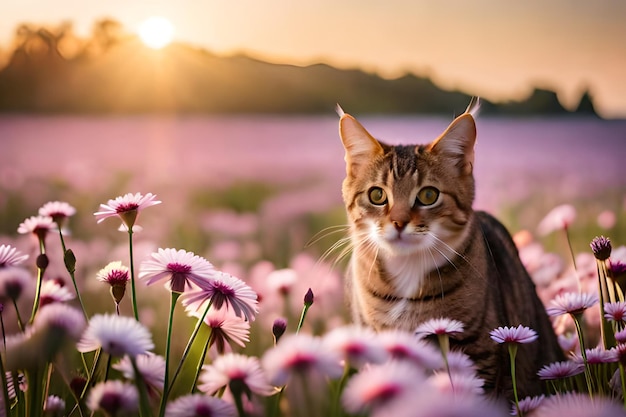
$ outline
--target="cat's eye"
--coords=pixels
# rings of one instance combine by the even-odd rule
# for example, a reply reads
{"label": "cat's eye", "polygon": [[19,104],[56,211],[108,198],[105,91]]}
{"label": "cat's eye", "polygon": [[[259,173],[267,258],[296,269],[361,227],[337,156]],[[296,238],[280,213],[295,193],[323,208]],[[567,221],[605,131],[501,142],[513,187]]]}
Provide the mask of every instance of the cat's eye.
{"label": "cat's eye", "polygon": [[370,202],[375,205],[384,205],[387,201],[387,197],[386,193],[382,188],[378,187],[374,187],[370,189],[368,194]]}
{"label": "cat's eye", "polygon": [[439,196],[439,190],[433,187],[425,187],[421,189],[418,193],[417,197],[419,205],[428,206],[434,204],[437,200]]}

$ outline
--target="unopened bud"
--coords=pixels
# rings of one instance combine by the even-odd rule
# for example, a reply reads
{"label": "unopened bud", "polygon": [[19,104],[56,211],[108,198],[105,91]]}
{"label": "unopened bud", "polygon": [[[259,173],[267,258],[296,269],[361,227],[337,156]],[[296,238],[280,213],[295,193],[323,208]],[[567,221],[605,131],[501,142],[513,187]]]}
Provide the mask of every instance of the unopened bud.
{"label": "unopened bud", "polygon": [[282,318],[277,318],[274,322],[272,328],[272,332],[274,336],[275,340],[275,343],[279,343],[278,342],[281,337],[285,332],[286,331],[287,323],[286,319]]}
{"label": "unopened bud", "polygon": [[71,275],[75,272],[76,262],[76,258],[72,250],[71,249],[67,249],[64,255],[64,261],[66,268]]}
{"label": "unopened bud", "polygon": [[308,307],[310,307],[314,302],[314,295],[310,287],[304,297],[304,305]]}
{"label": "unopened bud", "polygon": [[48,267],[49,263],[49,259],[47,255],[45,254],[41,254],[37,256],[36,261],[36,265],[38,269],[44,270]]}

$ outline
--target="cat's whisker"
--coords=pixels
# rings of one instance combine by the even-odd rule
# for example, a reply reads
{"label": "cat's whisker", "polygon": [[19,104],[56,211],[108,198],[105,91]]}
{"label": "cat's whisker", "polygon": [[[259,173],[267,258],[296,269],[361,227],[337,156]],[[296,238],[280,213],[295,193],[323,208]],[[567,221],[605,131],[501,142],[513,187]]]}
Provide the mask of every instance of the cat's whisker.
{"label": "cat's whisker", "polygon": [[344,232],[350,229],[350,225],[335,225],[331,226],[325,228],[318,232],[312,237],[309,240],[304,247],[307,248],[317,243],[321,240],[334,234]]}

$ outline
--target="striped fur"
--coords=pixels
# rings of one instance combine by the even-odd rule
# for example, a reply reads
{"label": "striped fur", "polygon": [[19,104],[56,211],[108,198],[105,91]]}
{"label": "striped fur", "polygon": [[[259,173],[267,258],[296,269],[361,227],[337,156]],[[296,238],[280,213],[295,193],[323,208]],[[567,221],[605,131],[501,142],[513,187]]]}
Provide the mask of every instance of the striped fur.
{"label": "striped fur", "polygon": [[465,113],[455,119],[440,137],[426,145],[390,146],[373,138],[351,115],[342,113],[340,121],[340,136],[345,149],[346,175],[342,189],[348,217],[353,251],[348,277],[348,290],[354,320],[377,330],[397,327],[411,332],[421,323],[430,318],[446,317],[463,321],[466,330],[452,344],[468,353],[478,366],[479,374],[485,381],[485,390],[496,395],[511,396],[510,369],[507,350],[489,338],[489,331],[501,326],[528,325],[539,333],[540,341],[520,347],[518,355],[518,384],[520,395],[535,395],[541,391],[536,371],[544,365],[563,358],[551,325],[531,280],[521,262],[509,233],[497,220],[485,213],[473,211],[474,189],[473,167],[476,130],[474,116],[478,107],[470,105]]}

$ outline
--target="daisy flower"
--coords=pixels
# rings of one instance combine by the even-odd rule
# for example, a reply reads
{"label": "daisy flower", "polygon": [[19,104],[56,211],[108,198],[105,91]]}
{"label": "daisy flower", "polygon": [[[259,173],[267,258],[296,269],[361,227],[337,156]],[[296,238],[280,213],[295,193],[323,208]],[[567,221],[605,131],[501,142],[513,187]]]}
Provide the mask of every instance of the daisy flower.
{"label": "daisy flower", "polygon": [[[618,354],[615,349],[611,349],[607,350],[601,347],[594,347],[596,348],[586,349],[585,354],[587,363],[592,365],[595,364],[609,363],[613,363],[618,361]],[[582,355],[577,355],[573,357],[574,361],[584,365],[584,360]]]}
{"label": "daisy flower", "polygon": [[99,348],[113,356],[119,356],[128,355],[132,357],[145,353],[154,348],[150,332],[143,325],[132,318],[122,316],[97,314],[92,317],[88,326],[77,345],[78,351],[83,353],[92,351]]}
{"label": "daisy flower", "polygon": [[304,375],[308,377],[314,374],[336,378],[340,377],[343,373],[343,367],[341,363],[341,358],[337,353],[325,348],[320,338],[300,333],[298,334],[284,336],[276,346],[270,349],[263,355],[262,364],[271,383],[276,386],[286,385],[292,375]]}
{"label": "daisy flower", "polygon": [[609,273],[611,278],[615,279],[626,273],[626,263],[623,262],[618,260],[614,260],[610,259],[609,262],[609,269],[608,267]]}
{"label": "daisy flower", "polygon": [[133,226],[140,211],[148,207],[162,203],[154,199],[157,197],[151,193],[146,194],[145,196],[140,193],[132,194],[133,193],[128,193],[123,196],[118,197],[112,200],[108,200],[107,204],[101,204],[100,207],[101,211],[94,213],[98,223],[110,217],[119,216],[128,229],[132,230]]}
{"label": "daisy flower", "polygon": [[603,261],[609,258],[611,254],[612,248],[611,244],[610,239],[603,236],[598,236],[600,237],[596,237],[591,241],[590,246],[593,252],[596,259]]}
{"label": "daisy flower", "polygon": [[0,268],[0,299],[6,299],[17,300],[26,288],[33,282],[33,278],[27,270],[19,267],[7,267],[3,268]]}
{"label": "daisy flower", "polygon": [[543,236],[547,235],[554,231],[562,229],[567,229],[574,221],[576,217],[576,210],[572,205],[566,204],[565,205],[561,205],[554,208],[542,219],[538,226],[538,233]]}
{"label": "daisy flower", "polygon": [[112,380],[99,383],[92,388],[86,402],[88,408],[94,412],[100,410],[104,411],[108,416],[114,416],[135,413],[138,408],[139,398],[137,390],[135,386],[131,384],[122,382],[118,380]]}
{"label": "daisy flower", "polygon": [[498,343],[515,344],[522,344],[529,343],[536,340],[538,336],[534,330],[524,326],[520,325],[517,327],[499,327],[491,331],[490,334],[491,339]]}
{"label": "daisy flower", "polygon": [[129,270],[127,266],[122,265],[121,261],[112,261],[97,273],[96,277],[99,281],[108,283],[110,286],[110,291],[113,298],[119,311],[119,305],[125,294],[127,282],[130,280]]}
{"label": "daisy flower", "polygon": [[379,342],[375,334],[371,329],[353,325],[335,328],[323,337],[324,345],[329,349],[339,353],[350,366],[355,369],[360,368],[367,363],[375,364],[384,362],[388,358],[388,353]]}
{"label": "daisy flower", "polygon": [[626,302],[619,301],[617,302],[608,302],[604,304],[604,313],[605,311],[604,317],[608,320],[618,322],[622,322],[626,320]]}
{"label": "daisy flower", "polygon": [[359,414],[386,408],[392,403],[405,401],[414,393],[418,393],[425,380],[425,376],[417,367],[409,366],[401,362],[391,361],[382,365],[375,365],[367,368],[352,377],[348,382],[341,396],[341,400],[345,410],[351,413]]}
{"label": "daisy flower", "polygon": [[46,280],[42,282],[39,304],[41,307],[48,304],[57,303],[63,303],[71,300],[75,298],[75,294],[69,290],[64,284],[63,286],[61,281],[53,279],[51,280]]}
{"label": "daisy flower", "polygon": [[[448,368],[451,374],[453,373],[460,374],[475,374],[477,369],[476,365],[468,355],[461,351],[457,350],[451,350],[447,356]],[[445,365],[443,363],[440,367],[436,368],[442,371],[446,371]]]}
{"label": "daisy flower", "polygon": [[626,416],[623,408],[618,403],[607,397],[597,396],[590,397],[588,394],[569,392],[569,393],[553,395],[546,397],[535,411],[536,415],[544,417],[587,417],[591,416],[600,417],[622,417]]}
{"label": "daisy flower", "polygon": [[[519,408],[522,415],[526,415],[532,412],[539,407],[546,397],[543,395],[538,396],[530,397],[526,397],[519,401]],[[518,415],[517,407],[513,404],[511,411],[511,415],[514,416]]]}
{"label": "daisy flower", "polygon": [[615,338],[618,343],[622,344],[626,343],[626,329],[624,329],[615,333]]}
{"label": "daisy flower", "polygon": [[483,388],[484,380],[471,373],[464,372],[460,373],[456,373],[452,372],[449,374],[445,372],[440,372],[428,377],[427,382],[439,392],[456,396],[461,395],[482,395],[484,392]]}
{"label": "daisy flower", "polygon": [[49,395],[46,400],[44,407],[44,415],[48,417],[63,417],[65,410],[65,401],[59,397],[54,395]]}
{"label": "daisy flower", "polygon": [[58,303],[46,305],[37,312],[32,327],[33,331],[37,331],[44,328],[51,329],[56,333],[62,332],[68,336],[73,340],[78,340],[86,326],[85,318],[81,311],[66,304]]}
{"label": "daisy flower", "polygon": [[204,258],[198,256],[191,252],[169,248],[165,249],[160,248],[157,252],[151,254],[151,258],[143,262],[140,267],[139,278],[146,280],[146,285],[151,285],[157,282],[166,281],[166,286],[173,292],[182,293],[187,289],[193,288],[193,284],[200,286],[214,280],[216,272],[212,264]]}
{"label": "daisy flower", "polygon": [[291,291],[293,287],[297,282],[298,278],[297,272],[290,268],[272,271],[267,277],[266,280],[267,287],[272,290],[277,292],[282,295],[288,295]]}
{"label": "daisy flower", "polygon": [[208,416],[215,417],[235,417],[237,413],[235,407],[231,404],[219,398],[207,396],[199,394],[190,394],[178,398],[174,401],[168,403],[165,413],[165,417],[204,417]]}
{"label": "daisy flower", "polygon": [[586,293],[580,293],[571,292],[558,295],[550,302],[552,306],[546,309],[549,316],[557,316],[567,314],[576,315],[581,314],[588,308],[594,306],[598,301],[598,297],[596,294]]}
{"label": "daisy flower", "polygon": [[26,234],[31,233],[35,235],[39,240],[43,240],[46,236],[49,231],[54,230],[56,226],[52,218],[47,216],[32,216],[23,221],[19,226],[17,231],[21,234]]}
{"label": "daisy flower", "polygon": [[15,248],[9,245],[4,245],[0,245],[0,269],[5,267],[18,266],[28,259],[29,255],[23,254]]}
{"label": "daisy flower", "polygon": [[574,376],[580,374],[584,372],[584,366],[578,362],[570,361],[563,361],[559,362],[555,362],[545,366],[538,371],[537,374],[541,380],[549,380],[560,379]]}
{"label": "daisy flower", "polygon": [[[147,387],[150,394],[154,396],[163,391],[165,368],[165,360],[162,356],[150,352],[136,356],[136,365],[143,380]],[[129,356],[125,355],[121,360],[111,367],[121,372],[126,379],[131,380],[135,380],[135,372]]]}
{"label": "daisy flower", "polygon": [[415,331],[415,334],[421,338],[433,335],[451,335],[462,332],[464,328],[464,324],[460,321],[447,318],[435,318],[426,321],[418,326]]}
{"label": "daisy flower", "polygon": [[245,386],[244,392],[251,392],[263,396],[269,396],[275,392],[274,388],[268,381],[267,377],[260,364],[257,358],[234,353],[227,353],[216,358],[211,365],[207,365],[203,366],[203,370],[199,377],[198,389],[208,395],[212,395],[219,390],[233,383]]}
{"label": "daisy flower", "polygon": [[232,309],[236,315],[244,318],[249,321],[253,321],[257,312],[258,297],[255,291],[241,280],[228,274],[216,270],[214,274],[214,279],[198,283],[198,289],[195,289],[183,295],[182,303],[189,308],[203,311],[206,307],[206,303],[211,302],[211,306],[220,309],[224,306],[228,309]]}
{"label": "daisy flower", "polygon": [[[419,339],[414,335],[410,333],[398,330],[387,330],[379,333],[378,338],[384,349],[389,353],[391,357],[397,360],[406,360],[410,362],[426,369],[440,369],[443,365],[442,355],[434,346]],[[454,352],[449,352],[449,359]]]}
{"label": "daisy flower", "polygon": [[67,203],[58,201],[53,201],[45,204],[39,209],[38,213],[40,216],[49,217],[56,223],[60,228],[64,222],[67,218],[72,216],[76,213],[76,209]]}
{"label": "daisy flower", "polygon": [[579,343],[578,335],[575,333],[569,333],[565,334],[559,334],[557,338],[560,346],[563,351],[568,352],[574,352],[577,347]]}
{"label": "daisy flower", "polygon": [[[204,322],[211,330],[208,342],[209,346],[215,344],[219,353],[224,353],[226,345],[230,345],[234,343],[242,347],[249,342],[250,324],[249,322],[224,310],[218,310],[210,309],[204,317]],[[202,315],[200,311],[187,307],[186,311],[188,315],[200,319]]]}

